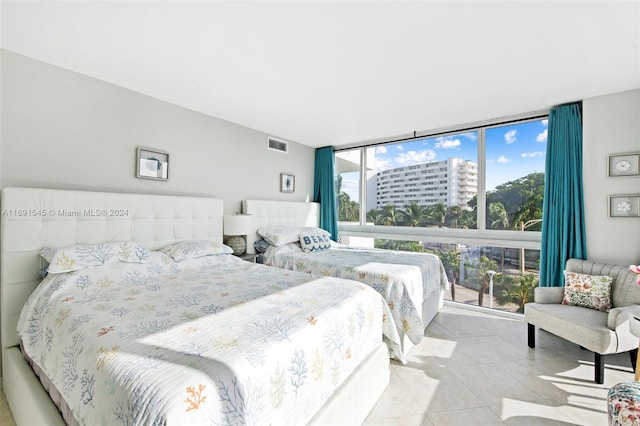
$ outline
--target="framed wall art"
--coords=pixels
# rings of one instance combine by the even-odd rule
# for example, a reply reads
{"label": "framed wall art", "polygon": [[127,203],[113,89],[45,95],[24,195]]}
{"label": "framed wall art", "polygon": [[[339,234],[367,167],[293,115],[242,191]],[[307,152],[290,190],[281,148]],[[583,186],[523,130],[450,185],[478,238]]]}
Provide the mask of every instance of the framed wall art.
{"label": "framed wall art", "polygon": [[167,181],[169,177],[169,153],[167,152],[154,149],[138,147],[137,149],[136,164],[136,177],[139,178],[161,180]]}
{"label": "framed wall art", "polygon": [[608,197],[608,201],[609,217],[640,217],[640,195],[635,194],[633,195],[612,195]]}
{"label": "framed wall art", "polygon": [[295,176],[291,174],[285,173],[281,173],[280,176],[280,191],[286,193],[293,193],[295,190]]}
{"label": "framed wall art", "polygon": [[636,176],[640,175],[640,153],[629,153],[627,154],[617,154],[608,156],[608,176],[612,177],[625,176]]}

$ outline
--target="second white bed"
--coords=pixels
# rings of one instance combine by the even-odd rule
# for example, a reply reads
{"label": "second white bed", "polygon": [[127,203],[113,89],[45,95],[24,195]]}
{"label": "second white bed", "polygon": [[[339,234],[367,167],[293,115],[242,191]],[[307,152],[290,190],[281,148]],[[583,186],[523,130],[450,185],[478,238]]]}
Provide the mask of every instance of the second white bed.
{"label": "second white bed", "polygon": [[[396,326],[403,339],[402,354],[397,354],[396,359],[405,362],[405,356],[413,346],[421,341],[425,329],[442,307],[444,292],[448,289],[449,283],[442,263],[437,256],[426,253],[414,253],[386,250],[357,248],[334,244],[330,249],[311,253],[303,252],[298,243],[292,242],[275,247],[270,247],[264,255],[264,264],[291,270],[302,271],[312,274],[345,278],[361,281],[371,286],[384,296],[390,306]],[[243,213],[252,215],[256,231],[261,228],[279,226],[318,226],[318,216],[319,204],[303,202],[287,202],[263,200],[244,200],[243,205]],[[247,235],[247,248],[253,250],[253,243],[261,237],[257,234]]]}

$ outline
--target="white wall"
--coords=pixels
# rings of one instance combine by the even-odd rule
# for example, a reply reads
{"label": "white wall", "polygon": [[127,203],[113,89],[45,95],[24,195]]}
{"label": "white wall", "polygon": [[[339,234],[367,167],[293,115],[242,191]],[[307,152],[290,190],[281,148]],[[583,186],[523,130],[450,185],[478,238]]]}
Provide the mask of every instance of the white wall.
{"label": "white wall", "polygon": [[[1,49],[2,106],[0,150],[0,182],[2,186],[24,186],[149,193],[203,195],[225,199],[225,212],[239,212],[241,199],[257,198],[299,201],[311,199],[313,187],[314,148],[290,142],[288,155],[266,149],[267,134],[164,102],[144,95]],[[170,178],[168,182],[135,178],[135,155],[137,146],[156,148],[170,152]],[[279,181],[281,171],[296,175],[295,193],[280,193]]]}
{"label": "white wall", "polygon": [[[300,201],[312,198],[313,184],[314,148],[290,142],[288,155],[267,149],[267,134],[189,110],[113,85],[0,49],[0,88],[1,100],[0,131],[0,187],[21,186],[125,192],[213,196],[224,200],[225,213],[239,212],[241,200],[248,198]],[[170,178],[167,182],[135,178],[135,158],[137,146],[156,148],[170,152]],[[287,172],[296,175],[295,193],[280,193],[280,172]]]}
{"label": "white wall", "polygon": [[640,218],[608,218],[608,196],[616,194],[640,194],[640,177],[608,177],[607,167],[608,155],[633,152],[640,153],[640,89],[591,98],[583,100],[583,183],[585,190],[585,213],[587,240],[587,252],[589,260],[622,264],[640,264]]}

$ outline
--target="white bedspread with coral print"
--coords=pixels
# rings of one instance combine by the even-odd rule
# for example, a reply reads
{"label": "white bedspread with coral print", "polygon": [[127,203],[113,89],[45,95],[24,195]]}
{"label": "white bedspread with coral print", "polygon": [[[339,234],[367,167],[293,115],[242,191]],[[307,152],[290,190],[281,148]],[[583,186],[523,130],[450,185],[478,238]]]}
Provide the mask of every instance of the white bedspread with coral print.
{"label": "white bedspread with coral print", "polygon": [[[422,318],[422,301],[433,292],[448,288],[449,284],[441,261],[436,255],[425,253],[415,253],[376,249],[356,248],[333,243],[331,249],[308,253],[302,251],[299,243],[290,243],[278,247],[270,246],[264,255],[264,264],[294,271],[300,271],[323,276],[330,276],[351,279],[366,283],[380,293],[388,303],[395,324],[400,335],[406,334],[415,345],[422,340],[425,327]],[[397,358],[403,361],[402,357]]]}
{"label": "white bedspread with coral print", "polygon": [[390,313],[379,294],[359,283],[331,278],[316,279],[307,275],[249,263],[228,254],[204,257],[176,264],[163,254],[153,252],[151,264],[116,263],[47,277],[32,294],[21,315],[18,331],[26,354],[45,372],[71,409],[76,423],[83,424],[305,424],[362,360],[380,343],[383,333],[397,344],[399,339],[394,327],[381,319]]}

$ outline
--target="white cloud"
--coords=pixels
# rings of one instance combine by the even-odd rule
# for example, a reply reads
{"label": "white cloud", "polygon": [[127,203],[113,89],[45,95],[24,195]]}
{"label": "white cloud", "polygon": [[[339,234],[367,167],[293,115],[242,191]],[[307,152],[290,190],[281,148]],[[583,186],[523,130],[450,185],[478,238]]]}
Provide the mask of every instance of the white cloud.
{"label": "white cloud", "polygon": [[405,153],[402,153],[393,160],[400,166],[405,166],[419,163],[423,163],[433,161],[436,157],[436,152],[432,150],[414,151],[412,150]]}
{"label": "white cloud", "polygon": [[548,131],[546,128],[544,131],[537,135],[536,140],[538,142],[542,143],[546,143],[547,141],[547,137]]}
{"label": "white cloud", "polygon": [[517,129],[513,129],[511,130],[510,130],[504,134],[504,137],[507,144],[511,144],[515,142],[516,140]]}
{"label": "white cloud", "polygon": [[436,138],[435,148],[440,149],[450,149],[460,147],[461,143],[459,139],[454,139],[443,137],[438,137],[440,138]]}
{"label": "white cloud", "polygon": [[459,134],[459,136],[464,137],[470,140],[474,140],[473,141],[477,140],[477,133],[475,132],[465,132],[467,133],[463,133]]}
{"label": "white cloud", "polygon": [[373,169],[374,168],[376,172],[378,172],[390,169],[394,167],[392,163],[389,159],[384,159],[376,158],[375,165],[373,165]]}
{"label": "white cloud", "polygon": [[507,157],[503,156],[500,156],[497,160],[498,163],[508,163],[510,161]]}
{"label": "white cloud", "polygon": [[380,147],[376,147],[375,152],[381,154],[383,154],[387,153],[387,148],[384,146],[378,146]]}
{"label": "white cloud", "polygon": [[548,126],[548,119],[544,119],[546,120],[541,120],[542,125],[544,126]]}
{"label": "white cloud", "polygon": [[523,158],[533,158],[546,155],[544,151],[534,151],[536,152],[522,153],[521,156]]}
{"label": "white cloud", "polygon": [[397,145],[396,148],[397,150],[401,151],[405,150],[404,149],[403,145]]}

